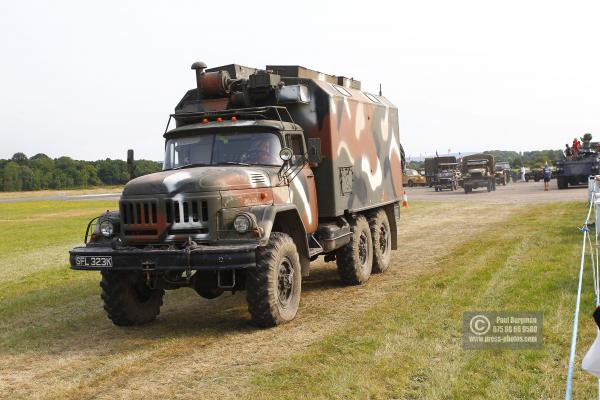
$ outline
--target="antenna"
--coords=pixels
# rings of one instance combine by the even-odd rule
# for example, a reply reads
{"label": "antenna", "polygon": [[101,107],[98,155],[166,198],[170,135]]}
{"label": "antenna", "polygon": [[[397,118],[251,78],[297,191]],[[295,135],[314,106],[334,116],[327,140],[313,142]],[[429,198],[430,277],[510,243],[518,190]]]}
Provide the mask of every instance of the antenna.
{"label": "antenna", "polygon": [[380,82],[379,87],[379,96],[382,96],[382,86]]}

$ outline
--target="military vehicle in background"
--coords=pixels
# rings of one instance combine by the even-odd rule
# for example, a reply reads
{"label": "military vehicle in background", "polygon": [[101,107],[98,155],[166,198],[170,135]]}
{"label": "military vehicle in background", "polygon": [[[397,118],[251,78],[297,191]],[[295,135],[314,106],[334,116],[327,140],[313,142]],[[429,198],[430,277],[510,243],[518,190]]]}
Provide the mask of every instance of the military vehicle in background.
{"label": "military vehicle in background", "polygon": [[558,189],[566,189],[570,185],[587,184],[588,177],[592,175],[596,175],[600,173],[600,159],[597,150],[600,144],[597,142],[591,142],[591,134],[588,141],[583,140],[582,147],[577,155],[574,155],[568,159],[559,160],[555,162],[555,171],[551,174],[556,177]]}
{"label": "military vehicle in background", "polygon": [[452,191],[457,190],[458,186],[459,174],[460,173],[456,157],[452,156],[442,156],[433,158],[433,168],[434,172],[432,185],[434,186],[436,192],[448,189]]}
{"label": "military vehicle in background", "polygon": [[405,169],[403,176],[403,184],[410,187],[417,186],[423,186],[427,185],[425,176],[420,174],[418,170],[412,169]]}
{"label": "military vehicle in background", "polygon": [[484,187],[489,192],[496,189],[495,168],[495,160],[494,156],[487,154],[473,154],[462,157],[462,163],[461,170],[463,178],[463,186],[465,193],[470,193],[474,189]]}
{"label": "military vehicle in background", "polygon": [[538,182],[543,179],[543,168],[532,168],[529,174],[526,174],[526,178],[527,180],[531,179],[535,181],[536,182]]}
{"label": "military vehicle in background", "polygon": [[510,182],[511,178],[510,168],[510,164],[507,162],[497,162],[495,167],[495,171],[496,183],[498,184],[505,185]]}
{"label": "military vehicle in background", "polygon": [[[89,222],[84,245],[70,251],[70,266],[75,270],[101,270],[102,298],[106,312],[114,324],[123,326],[143,324],[154,320],[159,313],[165,291],[191,286],[200,296],[211,299],[229,291],[245,290],[250,314],[254,323],[264,327],[278,325],[294,318],[299,306],[302,277],[309,276],[310,262],[323,255],[326,261],[336,261],[340,279],[347,284],[364,284],[372,272],[384,272],[390,265],[391,250],[397,248],[397,224],[403,190],[397,108],[384,97],[363,91],[358,80],[324,74],[298,66],[268,66],[263,70],[233,64],[210,69],[203,63],[194,63],[196,86],[184,95],[167,122],[164,171],[131,180],[124,188],[117,211],[109,211]],[[175,128],[169,130],[171,120],[175,120]]]}
{"label": "military vehicle in background", "polygon": [[425,158],[423,166],[424,167],[426,182],[428,187],[432,187],[433,185],[435,173],[434,162],[434,158]]}

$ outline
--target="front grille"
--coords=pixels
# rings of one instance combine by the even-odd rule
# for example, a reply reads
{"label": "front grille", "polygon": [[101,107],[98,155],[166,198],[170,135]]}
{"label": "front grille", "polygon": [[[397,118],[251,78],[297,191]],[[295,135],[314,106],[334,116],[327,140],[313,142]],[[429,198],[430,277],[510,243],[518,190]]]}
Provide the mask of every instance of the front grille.
{"label": "front grille", "polygon": [[208,208],[207,201],[203,200],[167,200],[165,204],[166,210],[166,219],[167,223],[181,224],[202,223],[208,221]]}
{"label": "front grille", "polygon": [[120,211],[122,223],[125,225],[156,225],[158,221],[157,218],[157,205],[156,201],[134,201],[122,200],[120,203]]}
{"label": "front grille", "polygon": [[193,234],[198,240],[208,236],[208,224],[209,218],[208,201],[200,199],[187,199],[183,200],[169,199],[164,200],[144,199],[135,200],[123,199],[120,202],[120,208],[122,231],[127,240],[146,242],[154,240],[170,240],[171,235]]}

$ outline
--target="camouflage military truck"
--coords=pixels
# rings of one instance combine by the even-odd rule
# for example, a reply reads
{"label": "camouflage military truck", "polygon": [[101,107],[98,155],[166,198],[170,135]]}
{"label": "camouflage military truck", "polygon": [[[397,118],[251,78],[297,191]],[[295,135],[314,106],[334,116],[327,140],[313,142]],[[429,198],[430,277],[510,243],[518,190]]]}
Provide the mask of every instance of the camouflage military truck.
{"label": "camouflage military truck", "polygon": [[594,142],[590,144],[584,145],[578,154],[569,159],[559,160],[555,162],[556,169],[551,175],[556,178],[558,189],[566,189],[570,185],[587,184],[588,176],[600,174],[600,159],[597,150],[600,143]]}
{"label": "camouflage military truck", "polygon": [[[296,66],[267,66],[264,71],[233,64],[207,70],[204,63],[193,63],[197,86],[186,93],[169,119],[165,133],[165,158],[163,171],[131,180],[124,188],[117,211],[108,211],[89,223],[84,246],[74,248],[70,253],[71,269],[101,271],[102,300],[109,318],[118,326],[137,325],[153,321],[159,313],[165,290],[191,287],[202,297],[212,299],[227,291],[245,290],[250,314],[254,324],[265,327],[277,325],[294,319],[299,306],[302,277],[309,276],[310,262],[323,255],[326,261],[336,261],[340,279],[347,284],[364,284],[372,272],[383,272],[390,267],[391,251],[397,248],[397,223],[403,190],[397,108],[384,97],[362,91],[359,81],[325,74]],[[168,129],[173,119],[176,128]]]}
{"label": "camouflage military truck", "polygon": [[462,157],[462,165],[461,170],[463,177],[463,186],[465,193],[470,193],[474,189],[485,187],[488,192],[495,190],[496,186],[495,173],[495,160],[494,156],[486,154],[474,154]]}
{"label": "camouflage military truck", "polygon": [[496,184],[497,184],[505,185],[511,181],[510,164],[507,162],[497,162],[495,168],[495,172]]}
{"label": "camouflage military truck", "polygon": [[458,186],[458,178],[457,173],[459,169],[456,157],[452,156],[441,156],[433,158],[433,169],[434,173],[433,178],[433,185],[436,192],[448,189],[452,191],[457,190]]}

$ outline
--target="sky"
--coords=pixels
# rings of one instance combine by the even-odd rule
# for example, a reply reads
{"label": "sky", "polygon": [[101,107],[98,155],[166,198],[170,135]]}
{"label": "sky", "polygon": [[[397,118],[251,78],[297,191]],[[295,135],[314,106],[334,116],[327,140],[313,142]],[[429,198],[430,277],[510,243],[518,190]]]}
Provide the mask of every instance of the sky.
{"label": "sky", "polygon": [[164,145],[163,133],[169,115],[185,92],[196,85],[191,65],[195,61],[204,61],[211,67],[233,63],[262,68],[268,64],[300,65],[326,73],[353,77],[361,81],[363,90],[377,93],[381,82],[384,95],[398,107],[401,141],[408,156],[501,149],[520,151],[560,148],[587,131],[600,138],[600,1],[461,1],[256,1],[201,2],[197,1],[23,1],[0,2],[0,159],[21,151],[30,156],[42,152],[52,157],[67,156],[77,159],[125,158],[128,147],[135,149],[136,158],[162,160]]}

